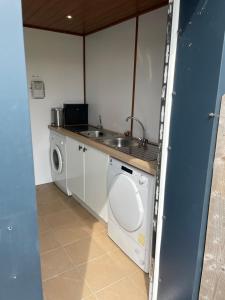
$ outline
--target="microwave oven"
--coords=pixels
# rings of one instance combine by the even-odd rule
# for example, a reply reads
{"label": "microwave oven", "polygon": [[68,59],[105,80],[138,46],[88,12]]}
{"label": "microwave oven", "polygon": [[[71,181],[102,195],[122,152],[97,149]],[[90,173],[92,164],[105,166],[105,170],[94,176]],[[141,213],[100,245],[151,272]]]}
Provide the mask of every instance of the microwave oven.
{"label": "microwave oven", "polygon": [[87,125],[88,123],[88,104],[64,104],[63,108],[64,122],[64,127],[74,126],[79,125]]}

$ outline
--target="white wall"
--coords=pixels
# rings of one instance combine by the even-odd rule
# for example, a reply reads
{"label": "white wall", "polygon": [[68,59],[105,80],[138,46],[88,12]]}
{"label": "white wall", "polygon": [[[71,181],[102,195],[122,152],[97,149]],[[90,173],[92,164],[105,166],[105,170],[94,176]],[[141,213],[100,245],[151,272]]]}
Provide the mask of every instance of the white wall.
{"label": "white wall", "polygon": [[35,181],[37,185],[52,181],[51,175],[49,156],[49,133],[48,126],[50,123],[50,113],[51,107],[59,106],[66,102],[83,102],[83,59],[82,38],[77,36],[25,28],[24,32],[28,82],[29,87],[33,75],[38,76],[45,81],[46,98],[42,100],[38,100],[30,98],[30,106],[33,148],[35,175]]}
{"label": "white wall", "polygon": [[103,126],[108,129],[120,132],[124,132],[128,127],[128,123],[124,121],[131,113],[132,84],[133,80],[134,47],[135,37],[135,20],[133,19],[90,35],[86,37],[86,82],[87,102],[89,105],[89,123],[95,125],[98,121],[98,114],[102,115]]}
{"label": "white wall", "polygon": [[[86,83],[87,93],[87,101],[90,106],[90,123],[96,124],[97,120],[98,114],[102,114],[103,124],[105,128],[120,132],[124,132],[130,126],[124,119],[131,114],[133,75],[135,32],[135,18],[120,24],[90,35],[86,37],[86,71],[87,79]],[[162,82],[163,64],[165,43],[167,16],[167,7],[140,16],[139,21],[138,55],[137,60],[136,86],[134,115],[139,118],[144,124],[146,128],[147,138],[153,141],[158,141],[158,133]],[[134,135],[139,136],[142,134],[139,126],[134,123]]]}
{"label": "white wall", "polygon": [[[52,181],[51,176],[49,157],[49,131],[47,127],[50,122],[50,111],[51,107],[59,106],[66,102],[83,102],[83,63],[82,38],[77,36],[25,28],[24,32],[28,79],[28,86],[33,76],[39,76],[44,80],[46,89],[46,99],[40,100],[30,99],[30,107],[36,185]],[[114,131],[123,132],[129,128],[129,124],[124,119],[131,114],[135,32],[135,18],[90,35],[86,37],[86,79],[87,101],[89,105],[89,122],[94,125],[98,122],[98,114],[102,115],[103,126]],[[136,87],[134,115],[138,117],[144,124],[147,130],[147,138],[157,141],[158,133],[163,61],[166,29],[167,8],[163,8],[141,16],[139,20],[139,30]],[[138,125],[134,124],[134,134],[138,137],[141,133]]]}
{"label": "white wall", "polygon": [[[146,135],[149,140],[158,142],[159,119],[160,113],[161,97],[163,69],[165,45],[167,18],[167,7],[162,8],[143,15],[139,17],[139,26],[138,45],[137,58],[136,81],[136,87],[135,100],[134,115],[142,121],[146,129]],[[134,136],[140,136],[142,133],[139,126],[134,123]]]}

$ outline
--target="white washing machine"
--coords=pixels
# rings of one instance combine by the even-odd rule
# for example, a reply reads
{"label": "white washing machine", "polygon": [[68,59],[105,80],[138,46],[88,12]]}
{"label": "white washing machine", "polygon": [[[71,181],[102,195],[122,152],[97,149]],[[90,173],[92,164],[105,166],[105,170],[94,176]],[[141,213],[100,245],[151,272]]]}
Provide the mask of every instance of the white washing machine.
{"label": "white washing machine", "polygon": [[110,160],[108,172],[108,210],[109,214],[108,227],[108,235],[141,269],[147,273],[149,272],[150,262],[153,227],[153,216],[155,177],[150,175],[120,161],[111,158]]}
{"label": "white washing machine", "polygon": [[50,131],[50,154],[51,170],[53,182],[67,195],[71,196],[71,193],[68,188],[67,183],[67,169],[66,148],[66,137],[55,132],[54,131]]}

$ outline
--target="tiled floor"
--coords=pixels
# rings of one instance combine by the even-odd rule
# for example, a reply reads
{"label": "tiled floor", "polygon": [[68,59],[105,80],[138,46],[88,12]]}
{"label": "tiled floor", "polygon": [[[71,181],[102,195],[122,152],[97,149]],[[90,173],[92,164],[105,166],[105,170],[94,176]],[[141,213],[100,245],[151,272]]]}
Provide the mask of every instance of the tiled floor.
{"label": "tiled floor", "polygon": [[40,238],[41,260],[43,287],[45,300],[122,300],[148,300],[148,277],[108,238],[105,225],[97,220],[83,208],[71,197],[66,196],[56,188],[54,184],[48,184],[37,187],[37,201],[39,220]]}

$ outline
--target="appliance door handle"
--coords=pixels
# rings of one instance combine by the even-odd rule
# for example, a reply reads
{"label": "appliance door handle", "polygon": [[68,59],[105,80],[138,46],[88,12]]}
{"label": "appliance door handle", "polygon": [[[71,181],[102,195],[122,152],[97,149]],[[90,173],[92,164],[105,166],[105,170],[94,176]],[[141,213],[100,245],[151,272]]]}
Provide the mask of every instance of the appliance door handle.
{"label": "appliance door handle", "polygon": [[79,150],[80,152],[83,148],[80,144],[78,148]]}
{"label": "appliance door handle", "polygon": [[87,150],[88,149],[84,147],[83,150],[83,152],[86,152]]}

